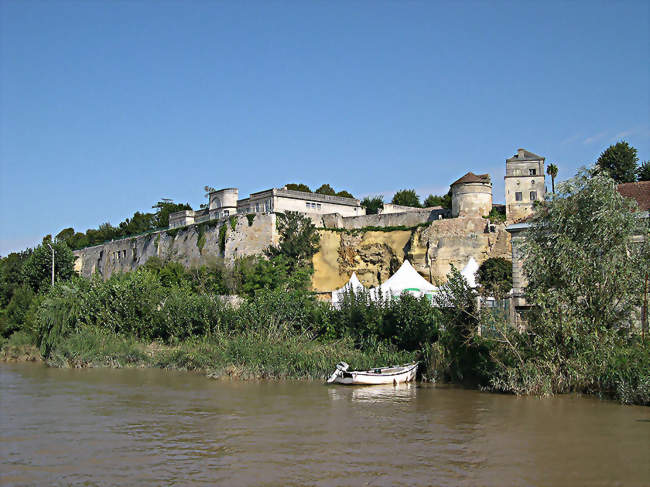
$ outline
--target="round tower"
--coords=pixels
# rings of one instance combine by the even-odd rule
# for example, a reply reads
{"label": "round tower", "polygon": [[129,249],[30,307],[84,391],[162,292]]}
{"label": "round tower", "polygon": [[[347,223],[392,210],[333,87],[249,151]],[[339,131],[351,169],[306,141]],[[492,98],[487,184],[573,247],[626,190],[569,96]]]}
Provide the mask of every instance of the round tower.
{"label": "round tower", "polygon": [[228,188],[219,190],[210,193],[209,200],[209,207],[211,218],[219,218],[230,215],[236,214],[237,212],[238,188]]}
{"label": "round tower", "polygon": [[488,174],[477,175],[470,172],[451,184],[452,196],[452,217],[463,217],[488,216],[492,208],[492,183]]}

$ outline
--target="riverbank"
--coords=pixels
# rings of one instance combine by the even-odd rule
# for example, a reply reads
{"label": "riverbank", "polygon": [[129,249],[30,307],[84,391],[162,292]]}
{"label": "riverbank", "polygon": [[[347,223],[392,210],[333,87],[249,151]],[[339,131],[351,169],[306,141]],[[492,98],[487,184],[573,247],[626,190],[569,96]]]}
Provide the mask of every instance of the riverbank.
{"label": "riverbank", "polygon": [[[380,344],[366,350],[357,349],[349,338],[323,342],[311,339],[305,335],[274,335],[257,332],[246,332],[236,335],[190,339],[174,345],[152,342],[147,343],[90,327],[84,327],[57,342],[46,361],[49,366],[64,368],[105,367],[117,368],[146,367],[202,372],[212,378],[228,377],[242,379],[294,379],[321,380],[327,377],[339,361],[344,360],[354,368],[369,369],[378,365],[404,363],[415,360],[415,353],[394,350]],[[5,362],[28,361],[44,361],[41,353],[26,334],[16,333],[0,345],[0,360]]]}

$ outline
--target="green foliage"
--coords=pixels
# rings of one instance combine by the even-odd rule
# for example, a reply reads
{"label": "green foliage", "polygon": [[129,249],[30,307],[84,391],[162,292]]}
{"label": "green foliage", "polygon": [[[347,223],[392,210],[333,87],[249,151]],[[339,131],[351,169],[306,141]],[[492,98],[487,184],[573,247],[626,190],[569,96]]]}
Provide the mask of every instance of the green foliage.
{"label": "green foliage", "polygon": [[619,141],[619,142],[607,148],[599,157],[596,164],[601,170],[607,174],[618,183],[632,182],[636,181],[637,161],[638,163],[637,149],[631,146],[626,141]]}
{"label": "green foliage", "polygon": [[288,190],[290,190],[304,192],[310,193],[312,192],[308,186],[304,184],[300,183],[290,183],[285,185]]}
{"label": "green foliage", "polygon": [[51,284],[52,253],[48,244],[54,249],[55,280],[67,280],[74,274],[74,262],[75,258],[72,252],[64,242],[44,242],[36,248],[33,251],[24,262],[22,270],[24,282],[36,291]]}
{"label": "green foliage", "polygon": [[116,227],[107,222],[102,224],[96,229],[88,229],[85,234],[79,232],[75,233],[72,227],[62,230],[56,237],[57,242],[64,242],[73,250],[103,243],[107,241],[138,235],[169,227],[169,214],[179,211],[192,209],[189,204],[174,203],[173,201],[164,199],[154,204],[155,213],[144,213],[137,211],[131,218],[127,218]]}
{"label": "green foliage", "polygon": [[13,333],[23,328],[29,308],[34,298],[34,293],[30,287],[24,285],[15,289],[10,301],[3,314],[2,320],[0,323],[0,336],[7,337]]}
{"label": "green foliage", "polygon": [[506,216],[505,209],[503,210],[493,207],[487,217],[483,217],[489,219],[491,223],[496,224],[504,223],[506,220]]}
{"label": "green foliage", "polygon": [[440,351],[438,369],[431,374],[443,377],[454,382],[484,385],[488,382],[492,366],[489,359],[489,349],[477,334],[480,325],[486,322],[487,318],[478,308],[476,292],[471,288],[458,270],[453,265],[447,281],[434,298],[434,303],[442,309],[444,328],[441,332],[439,343]]}
{"label": "green foliage", "polygon": [[493,297],[499,300],[505,298],[512,288],[512,262],[506,259],[499,257],[494,258],[490,258],[483,262],[480,266],[477,273],[477,279],[481,292],[483,296]]}
{"label": "green foliage", "polygon": [[322,184],[315,192],[315,193],[332,196],[336,196],[336,191],[328,184]]}
{"label": "green foliage", "polygon": [[284,256],[287,261],[290,274],[301,267],[313,268],[312,257],[318,252],[320,240],[320,236],[315,226],[309,218],[297,212],[287,212],[285,213],[278,213],[276,223],[278,231],[280,235],[280,242],[278,246],[270,246],[267,253],[269,257]]}
{"label": "green foliage", "polygon": [[0,308],[6,307],[10,301],[16,289],[22,286],[24,282],[23,266],[30,256],[33,250],[29,249],[23,252],[11,253],[0,260]]}
{"label": "green foliage", "polygon": [[236,229],[237,224],[238,220],[237,216],[232,216],[229,218],[229,222],[232,230],[234,232]]}
{"label": "green foliage", "polygon": [[247,214],[246,217],[247,218],[249,227],[252,226],[256,215],[254,214],[256,213],[250,213],[252,214]]}
{"label": "green foliage", "polygon": [[426,344],[437,340],[442,316],[439,310],[431,306],[430,300],[426,297],[417,298],[407,293],[398,298],[388,299],[383,302],[379,302],[372,300],[367,292],[350,293],[345,294],[339,308],[331,310],[322,321],[322,333],[331,338],[338,338],[346,336],[352,336],[358,344],[362,345],[370,340],[379,340],[393,345],[402,350],[413,351],[419,350]]}
{"label": "green foliage", "polygon": [[219,232],[218,236],[219,240],[219,247],[222,254],[225,252],[227,226],[224,224],[219,227]]}
{"label": "green foliage", "polygon": [[637,176],[639,181],[650,181],[650,161],[645,161],[640,164],[638,169],[637,172]]}
{"label": "green foliage", "polygon": [[392,203],[397,205],[420,208],[421,206],[419,198],[414,189],[404,189],[395,193],[392,200]]}
{"label": "green foliage", "polygon": [[635,211],[636,203],[621,196],[616,190],[614,181],[603,174],[589,175],[581,172],[577,177],[559,185],[557,197],[536,211],[526,236],[526,244],[522,249],[525,259],[524,269],[528,278],[527,292],[530,300],[544,312],[554,312],[555,307],[549,307],[549,300],[562,304],[554,319],[560,321],[575,320],[591,331],[618,326],[629,322],[633,309],[641,303],[643,270],[649,267],[648,247],[634,242],[634,236],[640,234],[648,239],[647,220],[640,229],[641,220]]}
{"label": "green foliage", "polygon": [[451,209],[452,202],[451,188],[448,193],[442,196],[429,195],[424,201],[423,206],[426,207],[431,207],[440,206],[444,208]]}
{"label": "green foliage", "polygon": [[343,190],[336,193],[336,196],[341,197],[354,199],[354,196],[350,193],[347,191]]}
{"label": "green foliage", "polygon": [[379,210],[383,208],[384,203],[383,200],[383,196],[378,195],[373,197],[366,196],[361,202],[361,206],[366,209],[366,214],[378,214]]}

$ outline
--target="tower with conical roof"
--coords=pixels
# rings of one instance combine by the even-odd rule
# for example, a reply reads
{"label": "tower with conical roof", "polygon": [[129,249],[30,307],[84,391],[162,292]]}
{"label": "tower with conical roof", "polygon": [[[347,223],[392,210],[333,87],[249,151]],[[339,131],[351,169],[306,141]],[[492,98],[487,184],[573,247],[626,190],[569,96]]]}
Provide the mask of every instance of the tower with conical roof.
{"label": "tower with conical roof", "polygon": [[506,217],[508,221],[513,222],[523,219],[532,214],[535,201],[543,201],[545,194],[545,181],[544,164],[545,158],[523,149],[521,147],[513,157],[506,159],[505,191]]}
{"label": "tower with conical roof", "polygon": [[482,174],[478,175],[470,172],[451,184],[452,198],[452,217],[463,217],[486,216],[489,214],[492,208],[492,185],[489,174]]}

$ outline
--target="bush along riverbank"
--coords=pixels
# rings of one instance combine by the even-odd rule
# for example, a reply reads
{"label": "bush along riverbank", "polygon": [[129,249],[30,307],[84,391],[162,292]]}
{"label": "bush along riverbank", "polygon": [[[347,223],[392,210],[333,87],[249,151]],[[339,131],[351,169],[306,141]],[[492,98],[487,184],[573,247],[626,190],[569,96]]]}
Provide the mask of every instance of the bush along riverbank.
{"label": "bush along riverbank", "polygon": [[[479,290],[471,289],[455,268],[433,303],[407,295],[378,304],[365,293],[346,295],[339,309],[318,300],[309,290],[312,258],[318,247],[318,232],[309,220],[293,213],[277,219],[281,242],[264,256],[239,260],[228,269],[216,260],[212,265],[187,270],[178,264],[153,258],[137,271],[103,280],[97,276],[90,280],[63,273],[54,286],[49,285],[49,268],[38,249],[26,257],[6,257],[0,265],[2,356],[6,359],[42,357],[51,366],[157,367],[204,371],[215,377],[325,379],[338,361],[345,360],[356,370],[419,360],[421,379],[456,383],[502,393],[547,395],[570,392],[589,393],[631,404],[650,405],[650,340],[643,341],[635,324],[643,302],[645,274],[650,267],[648,220],[617,193],[611,179],[599,173],[583,173],[559,187],[558,195],[538,206],[522,249],[530,309],[521,328],[512,328],[500,315],[477,307],[477,292],[501,292],[509,283],[485,282],[479,271]],[[218,296],[237,293],[243,300],[234,303]],[[486,279],[503,274],[499,271],[483,273]],[[61,262],[66,262],[64,244],[60,244]]]}

